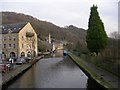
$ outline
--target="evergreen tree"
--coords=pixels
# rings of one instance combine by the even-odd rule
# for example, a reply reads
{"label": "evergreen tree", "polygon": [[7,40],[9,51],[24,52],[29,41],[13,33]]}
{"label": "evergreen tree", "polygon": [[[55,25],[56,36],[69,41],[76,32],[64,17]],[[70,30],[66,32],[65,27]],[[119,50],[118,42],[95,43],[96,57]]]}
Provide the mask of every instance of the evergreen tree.
{"label": "evergreen tree", "polygon": [[106,33],[104,29],[104,25],[102,21],[99,16],[99,14],[97,10],[97,6],[93,5],[93,7],[91,7],[91,10],[89,20],[87,34],[86,38],[87,46],[87,47],[90,51],[91,52],[95,52],[98,56],[98,53],[102,51],[104,49],[105,49],[108,43],[108,38]]}

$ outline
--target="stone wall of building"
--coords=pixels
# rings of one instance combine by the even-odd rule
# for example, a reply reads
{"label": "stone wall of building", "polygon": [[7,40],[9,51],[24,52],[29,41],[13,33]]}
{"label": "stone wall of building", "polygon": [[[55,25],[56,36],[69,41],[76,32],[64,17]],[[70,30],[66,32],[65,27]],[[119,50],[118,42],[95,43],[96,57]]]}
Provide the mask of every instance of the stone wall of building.
{"label": "stone wall of building", "polygon": [[10,33],[6,34],[3,34],[2,37],[2,53],[6,56],[4,57],[8,58],[12,55],[10,54],[15,54],[15,57],[17,57],[18,53],[18,33]]}
{"label": "stone wall of building", "polygon": [[[21,56],[23,52],[24,54],[27,58],[28,54],[31,54],[33,57],[35,53],[36,56],[38,53],[37,37],[37,35],[35,31],[32,27],[30,23],[26,23],[28,24],[19,32],[19,54],[17,55]],[[33,33],[33,37],[32,35]]]}
{"label": "stone wall of building", "polygon": [[19,57],[23,56],[28,57],[28,56],[32,57],[37,56],[38,52],[38,47],[37,43],[38,45],[37,40],[37,35],[35,31],[29,22],[27,23],[26,23],[24,27],[20,28],[19,27],[19,31],[15,33],[14,31],[16,30],[12,30],[9,28],[9,24],[8,27],[8,29],[5,29],[9,31],[7,33],[3,33],[2,35],[2,39],[1,37],[0,39],[2,42],[1,41],[0,46],[2,49],[1,54],[2,52],[2,59],[5,60],[8,58],[13,57]]}

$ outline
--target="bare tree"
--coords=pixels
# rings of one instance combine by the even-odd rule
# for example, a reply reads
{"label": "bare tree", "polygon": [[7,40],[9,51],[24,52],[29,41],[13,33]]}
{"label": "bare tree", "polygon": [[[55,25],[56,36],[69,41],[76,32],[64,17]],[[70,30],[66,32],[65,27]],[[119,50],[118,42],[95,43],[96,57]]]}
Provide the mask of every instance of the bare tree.
{"label": "bare tree", "polygon": [[111,37],[115,39],[120,39],[120,33],[116,31],[115,31],[111,33],[110,36]]}

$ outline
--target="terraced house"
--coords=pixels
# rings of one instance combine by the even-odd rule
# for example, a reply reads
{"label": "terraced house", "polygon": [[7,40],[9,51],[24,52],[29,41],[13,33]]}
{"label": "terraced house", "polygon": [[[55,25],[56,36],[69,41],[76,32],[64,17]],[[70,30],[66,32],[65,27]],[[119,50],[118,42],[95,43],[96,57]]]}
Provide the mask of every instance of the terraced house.
{"label": "terraced house", "polygon": [[5,59],[12,57],[32,57],[36,56],[38,52],[37,39],[37,35],[31,24],[28,22],[26,23],[22,23],[10,24],[2,25],[2,43],[0,45],[2,49],[2,58]]}

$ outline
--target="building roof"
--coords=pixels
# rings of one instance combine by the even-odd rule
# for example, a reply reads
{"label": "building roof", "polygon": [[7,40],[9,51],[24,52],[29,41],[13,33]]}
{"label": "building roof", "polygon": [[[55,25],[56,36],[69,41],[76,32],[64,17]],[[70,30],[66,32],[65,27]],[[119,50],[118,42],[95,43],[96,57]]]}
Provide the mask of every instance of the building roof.
{"label": "building roof", "polygon": [[17,33],[28,23],[26,22],[22,23],[9,24],[2,25],[2,34],[6,34],[10,32],[13,33]]}

